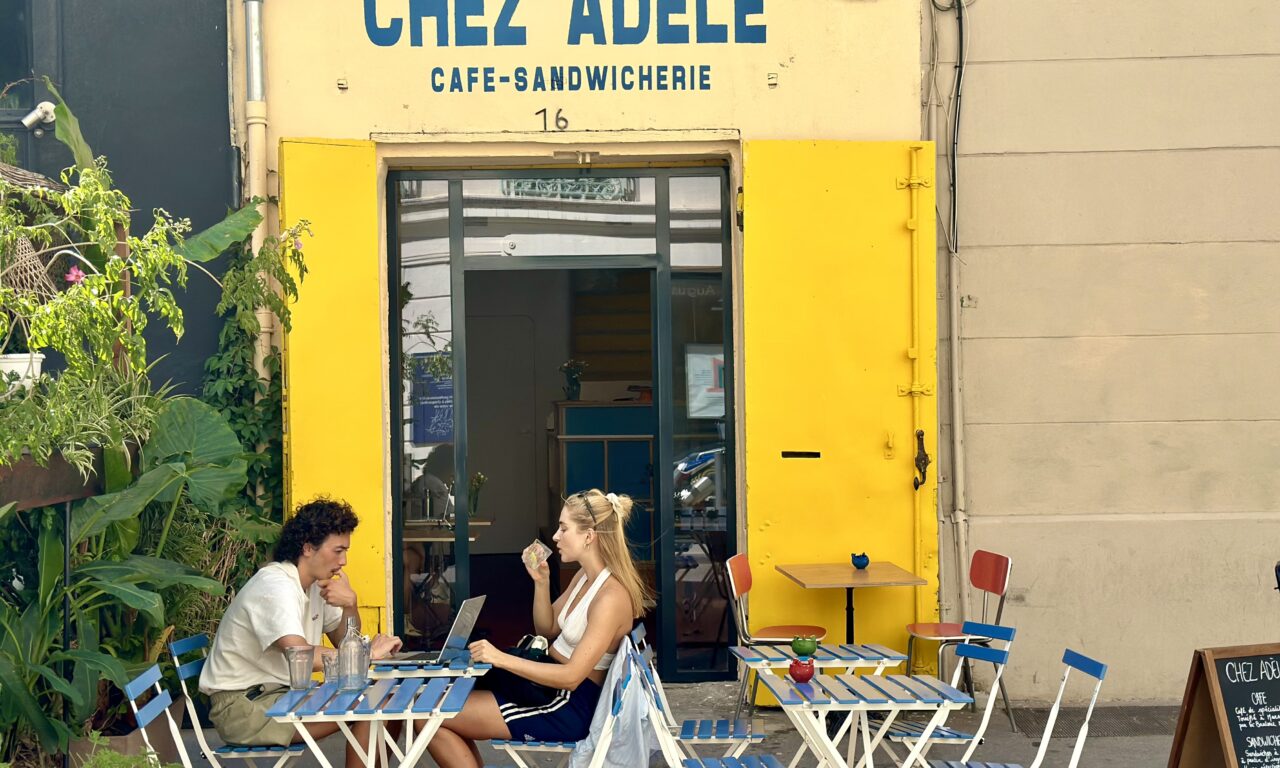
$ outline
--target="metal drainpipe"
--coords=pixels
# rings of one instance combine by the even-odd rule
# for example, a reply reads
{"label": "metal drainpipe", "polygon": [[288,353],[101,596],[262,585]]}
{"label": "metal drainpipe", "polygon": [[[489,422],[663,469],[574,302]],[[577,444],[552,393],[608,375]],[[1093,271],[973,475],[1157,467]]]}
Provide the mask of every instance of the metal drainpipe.
{"label": "metal drainpipe", "polygon": [[[267,199],[267,108],[265,92],[264,50],[262,28],[262,14],[263,0],[244,0],[246,53],[246,101],[245,105],[246,127],[248,198]],[[259,378],[266,378],[265,360],[274,343],[276,330],[274,315],[268,310],[260,307],[256,315],[261,328],[254,354],[254,364]],[[267,232],[267,216],[252,233],[252,247],[255,254],[263,246]]]}
{"label": "metal drainpipe", "polygon": [[953,542],[956,552],[955,570],[957,575],[956,584],[959,619],[962,623],[969,616],[968,605],[967,576],[969,555],[968,522],[966,511],[966,473],[965,462],[963,386],[961,368],[960,260],[956,248],[949,246],[949,286],[948,293],[950,316],[950,356],[949,366],[952,421],[952,482],[953,500],[950,518],[953,530]]}

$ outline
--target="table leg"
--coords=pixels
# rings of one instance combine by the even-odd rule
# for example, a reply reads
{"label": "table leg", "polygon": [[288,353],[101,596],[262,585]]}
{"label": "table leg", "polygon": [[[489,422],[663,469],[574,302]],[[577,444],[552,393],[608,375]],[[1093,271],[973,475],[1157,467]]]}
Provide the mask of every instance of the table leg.
{"label": "table leg", "polygon": [[850,644],[854,644],[854,619],[855,615],[854,610],[854,589],[850,587],[846,587],[846,643]]}
{"label": "table leg", "polygon": [[321,749],[304,724],[295,722],[295,726],[315,758],[323,768],[333,768]]}

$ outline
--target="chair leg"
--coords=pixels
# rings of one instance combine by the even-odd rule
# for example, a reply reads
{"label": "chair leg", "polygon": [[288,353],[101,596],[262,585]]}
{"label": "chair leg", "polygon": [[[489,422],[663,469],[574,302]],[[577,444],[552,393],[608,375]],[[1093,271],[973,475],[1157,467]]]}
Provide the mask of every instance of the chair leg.
{"label": "chair leg", "polygon": [[[914,658],[914,650],[915,636],[909,634],[908,639],[907,651],[906,672],[909,675],[914,674],[914,668],[913,664]],[[938,670],[938,676],[942,678],[942,671],[940,667]]]}
{"label": "chair leg", "polygon": [[1016,733],[1020,732],[1015,719],[1003,679],[999,687],[1003,704],[1011,726],[1012,732]]}
{"label": "chair leg", "polygon": [[975,685],[974,685],[971,666],[968,658],[964,658],[962,663],[963,677],[965,687],[970,697],[975,700],[968,705],[969,711],[976,711]]}
{"label": "chair leg", "polygon": [[751,673],[751,668],[744,666],[742,672],[742,676],[736,699],[736,704],[733,719],[735,723],[740,719],[743,705],[746,693],[747,680]]}
{"label": "chair leg", "polygon": [[756,700],[759,683],[759,676],[762,672],[757,670],[755,674],[751,688],[751,697],[749,702],[748,717],[748,721],[751,722],[754,720],[754,714],[756,707]]}

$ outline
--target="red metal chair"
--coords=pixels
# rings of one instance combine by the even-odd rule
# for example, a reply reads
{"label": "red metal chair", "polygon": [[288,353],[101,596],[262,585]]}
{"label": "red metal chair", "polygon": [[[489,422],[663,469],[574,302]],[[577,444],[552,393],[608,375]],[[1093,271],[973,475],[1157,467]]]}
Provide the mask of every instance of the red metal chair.
{"label": "red metal chair", "polygon": [[[982,592],[982,623],[1001,624],[1011,569],[1011,558],[985,550],[977,550],[972,554],[969,575],[971,585]],[[914,668],[914,646],[917,639],[937,642],[938,671],[940,675],[943,667],[943,655],[946,649],[968,642],[985,645],[983,641],[964,634],[962,623],[943,622],[939,623],[915,623],[906,626],[908,634],[907,667],[909,674]],[[1018,731],[1006,691],[1002,684],[1000,692],[1012,729]],[[973,693],[973,684],[967,660],[963,660],[965,684],[971,697]],[[991,596],[997,597],[994,618],[988,618]]]}
{"label": "red metal chair", "polygon": [[[798,635],[813,635],[820,641],[826,637],[827,629],[816,625],[794,624],[774,625],[759,628],[755,633],[751,632],[744,598],[752,587],[752,576],[747,554],[741,553],[731,557],[726,561],[728,576],[734,604],[733,615],[740,643],[745,646],[782,644],[787,645]],[[745,669],[737,698],[734,720],[738,719],[750,671]],[[751,692],[751,714],[753,714],[759,680],[755,677]]]}

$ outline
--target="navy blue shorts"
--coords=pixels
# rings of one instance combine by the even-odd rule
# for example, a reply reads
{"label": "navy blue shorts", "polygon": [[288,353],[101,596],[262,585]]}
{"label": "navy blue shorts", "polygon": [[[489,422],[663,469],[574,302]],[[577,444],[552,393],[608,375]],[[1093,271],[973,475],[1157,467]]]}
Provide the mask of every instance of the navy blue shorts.
{"label": "navy blue shorts", "polygon": [[513,740],[568,742],[581,740],[587,736],[601,693],[601,687],[589,678],[583,680],[574,691],[554,689],[536,685],[505,670],[494,669],[479,678],[477,687],[492,691]]}

